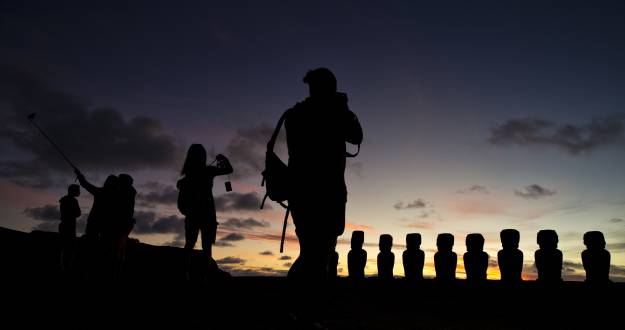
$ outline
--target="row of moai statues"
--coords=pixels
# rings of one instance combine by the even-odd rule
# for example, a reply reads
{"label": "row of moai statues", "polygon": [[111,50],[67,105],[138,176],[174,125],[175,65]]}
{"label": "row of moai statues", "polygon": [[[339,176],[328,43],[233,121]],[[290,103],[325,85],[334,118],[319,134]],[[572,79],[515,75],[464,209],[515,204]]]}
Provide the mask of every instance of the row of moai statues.
{"label": "row of moai statues", "polygon": [[[554,230],[540,230],[537,235],[537,243],[540,247],[535,253],[535,263],[538,274],[537,280],[543,282],[558,282],[562,280],[561,272],[563,261],[562,252],[557,248],[558,236]],[[597,230],[584,233],[583,241],[587,249],[582,252],[583,266],[586,272],[586,281],[596,283],[609,282],[610,254],[605,248],[606,244],[603,234]],[[505,229],[500,232],[502,248],[497,255],[497,259],[501,275],[501,280],[507,282],[522,282],[523,252],[519,250],[520,232],[514,229]],[[485,239],[480,233],[473,233],[466,236],[467,252],[463,255],[463,259],[467,281],[476,282],[485,281],[489,262],[489,255],[483,250]],[[437,251],[434,256],[436,279],[443,281],[451,281],[456,279],[457,256],[453,251],[454,235],[447,233],[437,235]],[[406,279],[419,280],[423,279],[423,273],[425,254],[420,248],[421,244],[421,235],[417,233],[406,234],[406,249],[402,255],[403,265]],[[355,279],[363,279],[367,258],[367,252],[363,249],[364,239],[364,231],[353,231],[351,241],[351,249],[348,255],[348,269],[349,277]],[[391,235],[384,234],[379,237],[379,247],[380,251],[377,257],[378,279],[392,279],[395,257],[392,251],[393,239]],[[338,253],[334,256],[338,263]]]}

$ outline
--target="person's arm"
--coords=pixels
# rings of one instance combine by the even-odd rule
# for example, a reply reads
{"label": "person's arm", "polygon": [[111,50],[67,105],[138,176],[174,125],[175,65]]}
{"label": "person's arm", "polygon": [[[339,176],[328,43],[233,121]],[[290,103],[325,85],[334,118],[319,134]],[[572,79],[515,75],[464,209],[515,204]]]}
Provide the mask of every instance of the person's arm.
{"label": "person's arm", "polygon": [[81,186],[86,190],[93,195],[94,195],[98,194],[99,190],[100,189],[89,182],[88,182],[84,176],[80,171],[76,170],[75,172],[77,176],[77,178]]}
{"label": "person's arm", "polygon": [[344,120],[345,125],[344,130],[345,128],[345,141],[353,144],[358,145],[362,143],[363,137],[363,133],[362,128],[360,124],[356,115],[351,111],[347,109]]}
{"label": "person's arm", "polygon": [[220,154],[216,155],[217,160],[217,164],[216,166],[212,166],[210,167],[213,172],[216,176],[219,175],[227,175],[233,173],[233,168],[228,159],[224,156]]}

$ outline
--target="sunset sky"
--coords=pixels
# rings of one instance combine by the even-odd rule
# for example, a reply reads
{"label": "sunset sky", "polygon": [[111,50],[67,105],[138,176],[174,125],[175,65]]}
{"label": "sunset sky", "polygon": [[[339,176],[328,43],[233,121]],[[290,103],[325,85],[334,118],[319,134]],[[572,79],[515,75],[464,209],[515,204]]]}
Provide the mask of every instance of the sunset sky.
{"label": "sunset sky", "polygon": [[[556,229],[565,261],[564,279],[583,280],[582,256],[584,231],[602,230],[612,257],[612,279],[625,281],[625,7],[624,1],[380,1],[376,6],[356,1],[275,2],[271,1],[131,1],[3,1],[0,6],[0,226],[27,231],[32,229],[57,230],[58,200],[76,177],[40,134],[27,124],[26,115],[37,111],[37,121],[95,184],[100,185],[109,173],[131,173],[139,193],[136,210],[137,225],[131,235],[148,244],[180,246],[184,241],[183,219],[176,207],[176,184],[187,147],[192,143],[202,143],[212,155],[222,153],[231,159],[236,172],[230,177],[235,191],[226,194],[223,177],[215,180],[214,190],[220,223],[215,257],[223,267],[239,275],[283,275],[299,251],[290,225],[284,254],[278,253],[283,210],[274,203],[269,210],[258,210],[264,190],[260,185],[266,143],[281,113],[308,95],[302,78],[309,69],[328,67],[337,75],[339,90],[348,94],[350,107],[359,117],[365,137],[359,157],[348,161],[346,177],[348,185],[347,228],[338,245],[340,274],[346,275],[351,231],[364,230],[368,257],[367,274],[375,275],[378,235],[388,233],[394,237],[395,275],[403,276],[401,257],[407,233],[421,232],[426,256],[425,274],[432,277],[436,235],[447,231],[455,235],[454,251],[459,254],[458,275],[463,278],[462,257],[467,233],[483,233],[490,258],[489,278],[499,278],[495,255],[500,248],[499,230],[518,228],[526,266],[524,278],[534,278],[533,257],[538,229]],[[85,216],[91,207],[90,195],[85,190],[79,201]],[[278,146],[286,160],[284,139]]]}

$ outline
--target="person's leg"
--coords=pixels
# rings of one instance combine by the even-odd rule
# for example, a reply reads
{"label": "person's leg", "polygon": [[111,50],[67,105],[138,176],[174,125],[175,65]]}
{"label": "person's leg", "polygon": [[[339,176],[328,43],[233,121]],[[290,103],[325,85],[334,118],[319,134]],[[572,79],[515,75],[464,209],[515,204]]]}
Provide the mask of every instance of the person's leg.
{"label": "person's leg", "polygon": [[212,246],[215,241],[216,235],[216,225],[205,222],[200,226],[200,230],[202,237],[202,247],[203,251],[207,264],[211,270],[216,267],[216,263],[212,257]]}
{"label": "person's leg", "polygon": [[186,252],[187,263],[185,272],[187,280],[191,279],[190,278],[191,263],[193,250],[195,246],[199,232],[199,227],[194,220],[187,217],[185,220],[185,244],[184,249]]}

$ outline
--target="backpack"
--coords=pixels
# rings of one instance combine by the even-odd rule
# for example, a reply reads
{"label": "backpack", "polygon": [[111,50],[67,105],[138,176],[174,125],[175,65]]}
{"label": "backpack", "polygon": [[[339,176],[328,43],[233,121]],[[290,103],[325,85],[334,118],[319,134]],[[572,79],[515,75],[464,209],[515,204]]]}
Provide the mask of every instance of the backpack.
{"label": "backpack", "polygon": [[[276,202],[286,209],[283,225],[280,246],[280,253],[282,253],[283,249],[287,224],[290,211],[288,204],[284,202],[288,200],[289,184],[289,179],[288,166],[274,153],[274,147],[281,128],[286,118],[288,109],[280,118],[267,145],[265,164],[265,169],[262,173],[262,179],[261,186],[266,186],[266,192],[259,209],[263,209],[266,199],[268,198]],[[358,144],[356,153],[345,152],[345,157],[356,157],[360,151],[360,144]]]}

